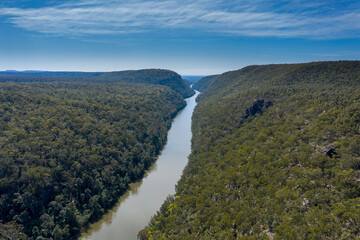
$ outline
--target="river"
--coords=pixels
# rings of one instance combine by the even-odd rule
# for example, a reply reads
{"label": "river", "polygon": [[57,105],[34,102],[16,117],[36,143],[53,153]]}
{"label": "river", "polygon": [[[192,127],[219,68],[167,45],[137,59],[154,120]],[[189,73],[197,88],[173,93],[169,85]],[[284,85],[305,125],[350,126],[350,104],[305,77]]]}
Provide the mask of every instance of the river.
{"label": "river", "polygon": [[142,181],[131,184],[128,192],[120,198],[116,206],[112,209],[99,221],[91,225],[89,230],[81,235],[81,240],[136,240],[138,231],[145,227],[150,219],[158,210],[168,195],[175,193],[175,186],[181,175],[183,170],[187,163],[188,157],[191,151],[191,119],[193,111],[196,105],[195,98],[199,93],[197,92],[193,97],[186,99],[187,105],[174,119],[171,128],[168,133],[168,139],[165,147],[158,159],[145,175]]}

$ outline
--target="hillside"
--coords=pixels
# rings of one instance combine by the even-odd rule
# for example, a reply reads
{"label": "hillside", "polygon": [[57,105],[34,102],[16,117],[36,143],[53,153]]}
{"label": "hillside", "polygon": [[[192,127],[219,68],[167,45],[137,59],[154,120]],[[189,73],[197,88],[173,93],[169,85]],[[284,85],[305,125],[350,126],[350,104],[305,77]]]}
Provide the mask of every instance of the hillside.
{"label": "hillside", "polygon": [[28,76],[26,77],[33,76],[53,77],[79,77],[92,76],[96,76],[102,74],[101,72],[73,72],[49,71],[38,71],[34,70],[22,71],[13,71],[9,70],[11,71],[0,71],[0,76],[6,76],[8,77],[13,76],[11,77],[18,76]]}
{"label": "hillside", "polygon": [[208,88],[198,97],[199,103],[193,115],[193,128],[192,153],[189,158],[189,162],[176,188],[176,196],[168,199],[149,223],[147,236],[142,232],[141,238],[160,239],[355,239],[360,237],[360,127],[360,61],[343,61],[341,62],[321,62],[301,64],[251,66],[235,71],[225,73],[215,78]]}
{"label": "hillside", "polygon": [[143,83],[161,85],[167,86],[179,93],[185,98],[192,96],[194,92],[184,81],[181,76],[174,72],[169,70],[153,69],[145,69],[143,70],[135,70],[112,72],[97,73],[75,72],[3,72],[0,73],[0,82],[86,82],[109,83],[118,83],[122,82],[135,83]]}
{"label": "hillside", "polygon": [[112,207],[127,190],[129,183],[137,181],[142,178],[145,171],[153,163],[166,142],[167,134],[173,118],[186,104],[181,95],[167,87],[158,85],[131,83],[0,83],[0,239],[27,239],[21,232],[34,239],[76,239],[81,229],[100,218],[108,208]]}
{"label": "hillside", "polygon": [[180,75],[172,71],[167,70],[155,69],[146,69],[144,70],[135,70],[115,72],[104,73],[97,77],[93,77],[94,81],[107,82],[131,82],[140,83],[155,84],[167,86],[171,88],[182,95],[182,96],[186,98],[191,96],[195,93],[183,80]]}
{"label": "hillside", "polygon": [[201,92],[202,92],[211,84],[212,80],[216,78],[216,77],[220,75],[209,75],[211,76],[207,76],[201,79],[195,83],[194,82],[193,88],[198,91]]}
{"label": "hillside", "polygon": [[182,78],[184,79],[185,83],[189,85],[189,86],[197,82],[205,76],[197,75],[183,75]]}

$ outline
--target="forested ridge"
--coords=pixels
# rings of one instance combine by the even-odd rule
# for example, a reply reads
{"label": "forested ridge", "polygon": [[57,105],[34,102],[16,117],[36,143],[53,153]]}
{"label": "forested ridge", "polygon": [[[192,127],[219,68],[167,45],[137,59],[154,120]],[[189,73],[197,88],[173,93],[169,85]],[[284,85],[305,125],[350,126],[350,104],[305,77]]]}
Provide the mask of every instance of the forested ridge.
{"label": "forested ridge", "polygon": [[341,61],[339,62],[319,62],[315,63],[251,66],[235,71],[225,73],[214,78],[204,92],[198,97],[199,103],[194,112],[192,129],[193,133],[192,150],[189,161],[177,186],[175,196],[168,198],[159,211],[151,220],[145,231],[139,233],[140,239],[360,239],[360,61]]}
{"label": "forested ridge", "polygon": [[199,92],[203,92],[211,83],[213,79],[214,79],[218,76],[220,75],[209,75],[211,76],[207,76],[201,79],[195,83],[194,82],[193,88],[199,91]]}
{"label": "forested ridge", "polygon": [[45,72],[7,72],[9,71],[0,72],[0,82],[85,82],[108,83],[118,83],[122,82],[154,84],[168,86],[186,98],[194,95],[194,91],[187,85],[180,75],[170,70],[156,69],[144,69],[142,70],[132,70],[112,72]]}
{"label": "forested ridge", "polygon": [[[9,77],[13,77],[17,76],[24,77],[30,77],[30,76],[34,77],[38,76],[47,77],[80,77],[93,76],[97,76],[101,74],[103,74],[103,72],[79,72],[63,71],[65,72],[57,71],[38,71],[34,70],[22,71],[9,70],[7,71],[0,71],[0,76]],[[1,78],[4,79],[6,78]]]}
{"label": "forested ridge", "polygon": [[183,75],[182,78],[184,79],[185,83],[189,85],[189,86],[196,83],[197,82],[203,78],[204,78],[204,76],[198,75]]}
{"label": "forested ridge", "polygon": [[145,171],[155,160],[166,141],[167,132],[170,127],[172,119],[186,104],[182,96],[168,87],[154,84],[126,83],[43,82],[19,83],[7,82],[0,84],[0,239],[76,239],[80,230],[87,227],[89,223],[99,219],[106,210],[114,204],[127,189],[129,183],[141,179]]}

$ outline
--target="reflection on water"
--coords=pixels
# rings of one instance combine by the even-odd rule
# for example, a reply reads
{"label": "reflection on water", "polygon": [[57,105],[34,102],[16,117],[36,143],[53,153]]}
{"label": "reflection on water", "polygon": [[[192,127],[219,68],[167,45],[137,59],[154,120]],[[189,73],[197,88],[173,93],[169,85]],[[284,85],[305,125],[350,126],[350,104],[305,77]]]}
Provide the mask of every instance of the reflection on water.
{"label": "reflection on water", "polygon": [[187,158],[191,150],[191,119],[192,113],[196,105],[195,99],[198,93],[187,100],[187,106],[178,115],[174,120],[171,128],[168,134],[168,142],[155,164],[148,171],[142,181],[136,183],[130,184],[130,190],[120,198],[116,206],[107,213],[101,220],[96,223],[91,225],[89,231],[81,235],[81,239],[85,240],[89,239],[98,240],[136,240],[138,231],[142,229],[148,222],[153,214],[154,215],[168,195],[175,193],[175,185],[180,178],[183,169],[187,162]]}

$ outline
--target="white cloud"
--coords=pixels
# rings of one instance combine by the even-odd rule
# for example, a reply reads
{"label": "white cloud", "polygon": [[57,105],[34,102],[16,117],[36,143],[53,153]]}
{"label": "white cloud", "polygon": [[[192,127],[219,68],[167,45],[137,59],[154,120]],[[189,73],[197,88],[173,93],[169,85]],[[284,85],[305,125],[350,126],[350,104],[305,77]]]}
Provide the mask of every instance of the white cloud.
{"label": "white cloud", "polygon": [[135,1],[130,2],[111,0],[85,0],[75,3],[69,3],[40,8],[0,8],[0,14],[6,17],[8,21],[18,27],[34,32],[66,36],[123,34],[153,31],[168,29],[186,29],[186,31],[198,31],[252,36],[323,38],[360,37],[360,5],[350,1],[343,1],[342,6],[335,0],[324,1],[294,0],[287,1],[247,0],[236,0],[232,1],[220,0],[205,0],[191,1],[187,0]]}

